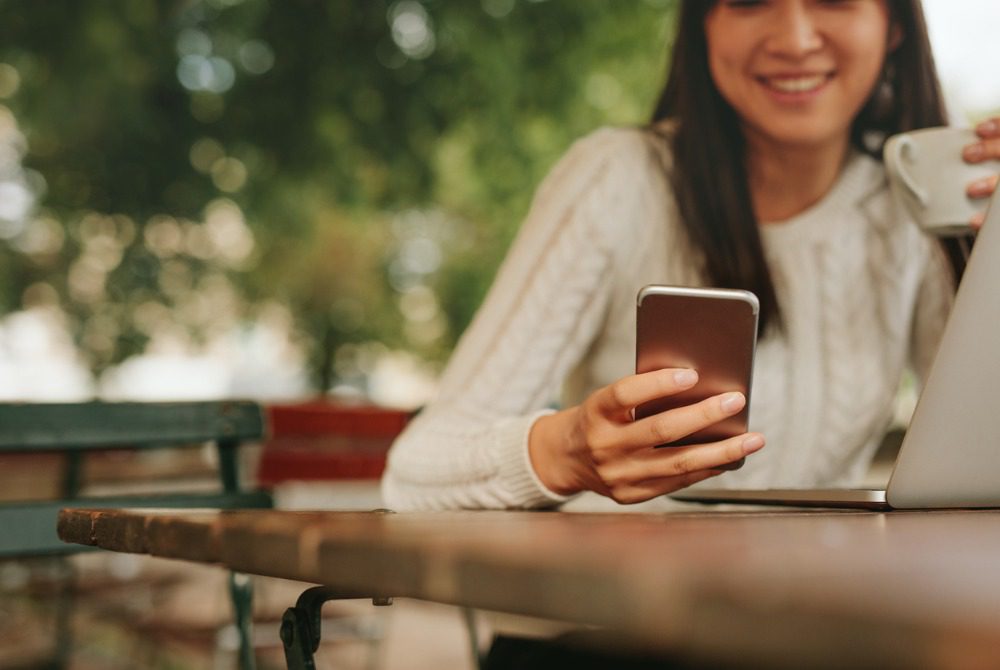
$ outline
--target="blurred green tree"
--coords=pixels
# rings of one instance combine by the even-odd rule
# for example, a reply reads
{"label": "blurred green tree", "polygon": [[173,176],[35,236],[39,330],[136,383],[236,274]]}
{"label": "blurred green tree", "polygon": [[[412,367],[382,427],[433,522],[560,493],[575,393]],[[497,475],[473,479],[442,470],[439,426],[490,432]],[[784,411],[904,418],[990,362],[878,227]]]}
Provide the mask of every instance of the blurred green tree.
{"label": "blurred green tree", "polygon": [[342,344],[376,339],[439,360],[446,355],[480,300],[541,176],[572,140],[604,123],[643,123],[661,82],[668,30],[676,2],[583,0],[363,0],[130,0],[126,3],[0,1],[0,101],[10,109],[28,143],[23,163],[40,202],[29,219],[0,229],[0,307],[5,311],[41,301],[58,302],[70,316],[78,342],[96,372],[141,350],[151,336],[174,323],[203,338],[268,299],[288,304],[312,353],[311,366],[317,389],[328,389],[335,379],[334,354]]}

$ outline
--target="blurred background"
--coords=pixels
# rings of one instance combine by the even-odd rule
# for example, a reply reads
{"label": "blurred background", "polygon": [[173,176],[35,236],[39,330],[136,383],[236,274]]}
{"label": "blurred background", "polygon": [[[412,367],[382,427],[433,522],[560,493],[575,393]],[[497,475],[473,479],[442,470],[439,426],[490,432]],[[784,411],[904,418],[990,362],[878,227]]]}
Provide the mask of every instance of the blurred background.
{"label": "blurred background", "polygon": [[[436,375],[481,300],[541,178],[572,141],[604,124],[643,124],[663,81],[676,2],[671,0],[135,0],[118,2],[0,0],[0,401],[245,398],[277,403],[324,395],[403,408],[417,408],[433,394]],[[1000,2],[925,0],[930,29],[954,121],[963,125],[1000,111],[1000,81],[987,66],[1000,61]],[[93,667],[227,667],[216,636],[215,651],[133,655],[135,639],[113,627],[87,635]],[[21,593],[44,567],[0,563],[0,666],[33,625],[31,604],[3,594]],[[424,610],[406,644],[436,639],[426,667],[459,667],[470,660],[458,615]],[[135,578],[146,566],[121,556],[92,568],[112,583]],[[224,583],[202,574],[216,585],[199,591],[218,609],[224,606]],[[276,587],[275,607],[287,605],[297,587]],[[445,622],[437,639],[424,633],[433,618]],[[163,568],[155,579],[174,580],[174,568]]]}
{"label": "blurred background", "polygon": [[382,403],[416,407],[431,391],[435,373],[476,308],[543,174],[571,141],[600,125],[642,122],[662,77],[672,6],[661,0],[624,3],[487,0],[481,2],[192,0],[131,0],[127,3],[0,2],[0,313],[0,397],[11,399],[238,397],[284,398],[325,391],[368,396]]}
{"label": "blurred background", "polygon": [[[432,393],[435,373],[476,308],[543,174],[573,140],[600,125],[644,122],[662,80],[675,1],[655,0],[610,3],[593,0],[384,1],[134,0],[124,3],[3,1],[0,25],[0,399],[249,397],[284,398],[334,391],[410,408]],[[926,2],[940,68],[957,123],[1000,109],[1000,83],[979,76],[1000,54],[989,32],[1000,10],[988,0]]]}

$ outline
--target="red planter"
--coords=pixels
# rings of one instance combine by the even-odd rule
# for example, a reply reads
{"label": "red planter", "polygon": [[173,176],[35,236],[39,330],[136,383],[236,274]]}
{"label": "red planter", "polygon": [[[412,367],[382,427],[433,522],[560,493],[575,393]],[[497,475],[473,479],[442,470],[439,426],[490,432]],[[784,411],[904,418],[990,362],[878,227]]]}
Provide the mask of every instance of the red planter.
{"label": "red planter", "polygon": [[286,481],[378,480],[384,470],[387,451],[395,437],[402,431],[413,413],[401,410],[367,405],[342,405],[327,401],[312,401],[303,403],[272,405],[267,408],[270,437],[265,443],[258,470],[258,485],[267,488]]}

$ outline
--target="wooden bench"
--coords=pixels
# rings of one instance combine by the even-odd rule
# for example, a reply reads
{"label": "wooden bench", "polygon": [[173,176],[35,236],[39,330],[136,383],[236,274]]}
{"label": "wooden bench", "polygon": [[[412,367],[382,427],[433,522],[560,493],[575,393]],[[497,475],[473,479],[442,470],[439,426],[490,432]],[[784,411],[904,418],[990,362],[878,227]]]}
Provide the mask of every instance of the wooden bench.
{"label": "wooden bench", "polygon": [[[242,484],[238,466],[237,450],[242,443],[260,440],[264,435],[264,416],[258,404],[246,401],[215,401],[167,403],[0,403],[0,454],[45,455],[58,455],[62,462],[58,499],[0,501],[0,559],[66,555],[86,548],[62,543],[55,532],[59,509],[72,507],[111,508],[140,506],[226,509],[267,508],[273,506],[269,492],[248,489]],[[87,455],[112,450],[148,450],[212,442],[218,458],[216,490],[202,492],[186,490],[126,495],[89,495],[82,483],[83,462]],[[249,582],[231,574],[231,588],[235,615],[241,634],[241,663],[244,668],[254,665],[249,644],[251,593]],[[68,612],[73,600],[67,595],[59,620],[55,665],[63,665],[69,644]]]}

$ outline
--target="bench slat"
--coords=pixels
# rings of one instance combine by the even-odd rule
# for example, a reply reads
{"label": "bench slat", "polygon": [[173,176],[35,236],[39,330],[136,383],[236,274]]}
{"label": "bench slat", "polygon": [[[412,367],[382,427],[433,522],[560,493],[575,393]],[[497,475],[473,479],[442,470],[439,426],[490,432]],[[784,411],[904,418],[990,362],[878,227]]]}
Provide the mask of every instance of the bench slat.
{"label": "bench slat", "polygon": [[242,441],[261,438],[265,430],[261,409],[256,403],[247,401],[219,401],[213,402],[141,403],[108,403],[36,404],[0,403],[0,452],[84,450],[98,448],[148,448],[166,445],[222,440]]}
{"label": "bench slat", "polygon": [[76,553],[82,549],[80,545],[64,543],[57,535],[57,522],[60,508],[169,508],[264,509],[272,507],[272,497],[265,491],[236,493],[174,494],[163,496],[136,496],[105,498],[81,498],[70,500],[7,504],[0,507],[0,558],[4,557],[65,554]]}

